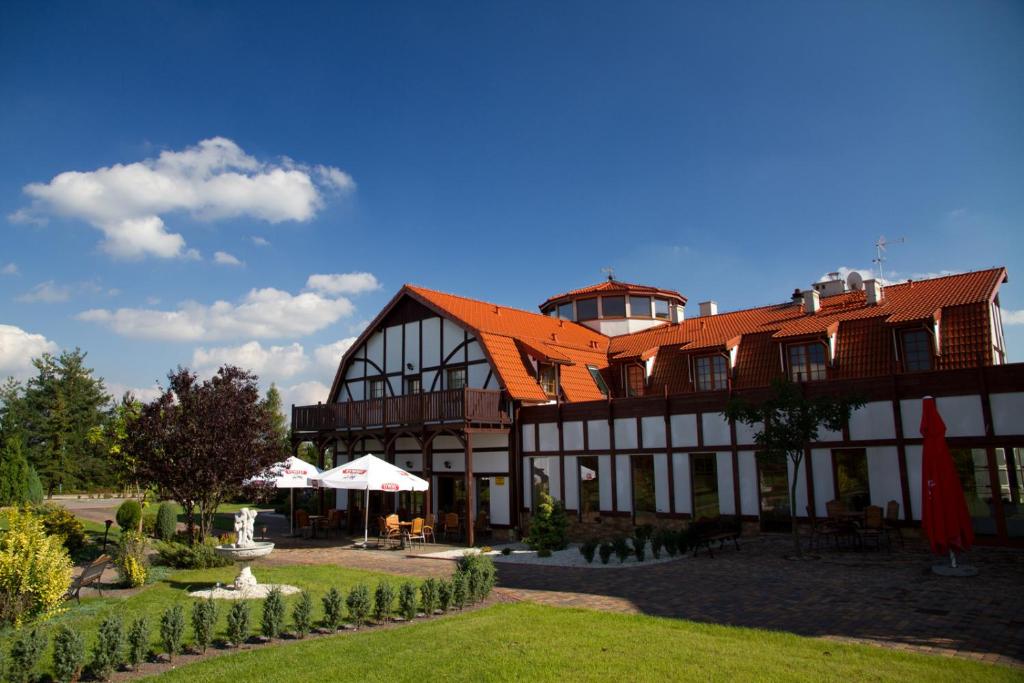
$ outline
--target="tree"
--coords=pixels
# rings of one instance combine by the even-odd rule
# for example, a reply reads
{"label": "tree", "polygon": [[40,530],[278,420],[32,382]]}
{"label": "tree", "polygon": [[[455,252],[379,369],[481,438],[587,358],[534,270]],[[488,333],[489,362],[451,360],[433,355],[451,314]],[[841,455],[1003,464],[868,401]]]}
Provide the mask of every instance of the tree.
{"label": "tree", "polygon": [[115,470],[120,483],[127,488],[134,487],[141,499],[144,493],[141,488],[138,473],[138,461],[126,446],[128,435],[128,425],[139,417],[142,405],[131,391],[124,393],[120,401],[112,410],[108,421],[103,427],[97,426],[89,434],[90,440],[106,449],[110,461],[116,465]]}
{"label": "tree", "polygon": [[156,399],[140,408],[138,417],[127,424],[124,452],[130,453],[137,463],[137,474],[142,484],[154,486],[162,496],[176,500],[183,506],[190,539],[195,537],[197,509],[199,514],[198,537],[201,542],[211,530],[214,513],[223,499],[240,491],[245,481],[281,459],[281,444],[265,402],[261,401],[255,375],[234,366],[223,366],[211,379],[200,382],[195,373],[180,367],[168,375],[169,385]]}
{"label": "tree", "polygon": [[21,440],[16,436],[10,436],[5,441],[0,452],[0,507],[23,504],[29,502],[31,470],[23,452]]}
{"label": "tree", "polygon": [[272,419],[272,427],[277,439],[280,443],[283,455],[282,460],[290,451],[290,432],[287,419],[282,409],[281,394],[273,382],[266,393],[264,404]]}
{"label": "tree", "polygon": [[809,444],[818,440],[819,430],[823,427],[832,431],[840,431],[848,421],[853,410],[864,404],[860,398],[830,396],[807,398],[801,388],[784,377],[772,383],[772,396],[755,405],[738,396],[730,399],[724,411],[727,418],[760,429],[755,435],[755,442],[766,455],[786,456],[792,464],[793,475],[790,484],[789,500],[795,556],[803,556],[798,531],[798,518],[795,500],[804,454]]}

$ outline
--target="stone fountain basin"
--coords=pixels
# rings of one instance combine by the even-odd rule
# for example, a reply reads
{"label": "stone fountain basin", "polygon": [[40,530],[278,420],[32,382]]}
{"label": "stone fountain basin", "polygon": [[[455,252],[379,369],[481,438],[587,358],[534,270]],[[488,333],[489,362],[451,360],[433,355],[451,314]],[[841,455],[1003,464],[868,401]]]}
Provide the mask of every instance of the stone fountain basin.
{"label": "stone fountain basin", "polygon": [[219,545],[214,548],[216,555],[227,558],[237,562],[244,562],[260,558],[270,554],[276,545],[271,542],[255,542],[253,545],[244,547],[237,547],[233,545]]}

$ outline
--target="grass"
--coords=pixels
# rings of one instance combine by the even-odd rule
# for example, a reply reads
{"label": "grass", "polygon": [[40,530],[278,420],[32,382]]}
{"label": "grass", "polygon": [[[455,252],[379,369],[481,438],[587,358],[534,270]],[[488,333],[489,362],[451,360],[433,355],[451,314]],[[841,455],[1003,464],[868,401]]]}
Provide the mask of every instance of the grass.
{"label": "grass", "polygon": [[758,630],[702,624],[671,619],[514,603],[389,630],[352,634],[260,648],[248,652],[208,659],[164,674],[160,680],[194,683],[243,680],[306,681],[343,672],[346,680],[373,681],[471,680],[596,681],[620,680],[641,681],[687,680],[828,681],[1003,681],[1020,680],[1018,672],[1005,667]]}

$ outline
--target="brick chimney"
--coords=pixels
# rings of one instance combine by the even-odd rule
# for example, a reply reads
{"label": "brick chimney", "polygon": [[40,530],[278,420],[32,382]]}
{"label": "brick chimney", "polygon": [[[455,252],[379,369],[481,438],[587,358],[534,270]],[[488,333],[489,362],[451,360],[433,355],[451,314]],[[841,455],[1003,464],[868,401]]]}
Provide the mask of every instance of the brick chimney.
{"label": "brick chimney", "polygon": [[814,289],[802,292],[804,312],[807,314],[816,314],[820,309],[820,293]]}

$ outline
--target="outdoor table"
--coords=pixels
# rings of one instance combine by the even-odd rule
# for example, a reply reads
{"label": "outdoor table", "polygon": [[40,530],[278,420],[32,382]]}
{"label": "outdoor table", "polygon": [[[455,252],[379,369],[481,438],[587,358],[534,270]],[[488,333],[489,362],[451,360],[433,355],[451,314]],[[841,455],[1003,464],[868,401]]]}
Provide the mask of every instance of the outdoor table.
{"label": "outdoor table", "polygon": [[327,518],[323,515],[309,515],[308,519],[310,523],[312,536],[315,540],[317,533],[317,529],[322,527]]}
{"label": "outdoor table", "polygon": [[411,521],[399,521],[398,525],[400,529],[400,548],[404,550],[407,546],[407,540],[411,531],[412,523]]}

